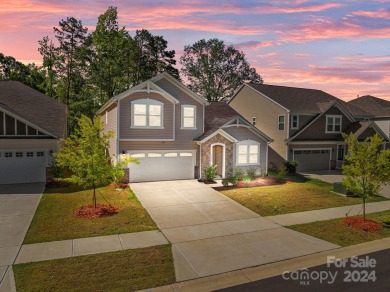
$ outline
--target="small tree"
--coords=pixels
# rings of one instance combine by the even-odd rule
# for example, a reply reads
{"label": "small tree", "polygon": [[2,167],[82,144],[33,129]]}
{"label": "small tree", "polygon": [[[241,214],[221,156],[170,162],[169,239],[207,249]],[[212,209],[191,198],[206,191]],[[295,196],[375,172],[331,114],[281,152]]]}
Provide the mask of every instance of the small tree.
{"label": "small tree", "polygon": [[371,196],[379,193],[381,186],[390,182],[390,149],[384,150],[383,147],[384,140],[377,134],[364,140],[361,144],[356,137],[351,133],[350,135],[342,134],[348,146],[349,153],[346,157],[347,164],[343,166],[343,173],[345,176],[343,183],[348,190],[360,196],[363,200],[363,221],[366,221],[365,207],[366,199]]}
{"label": "small tree", "polygon": [[110,164],[110,158],[105,153],[109,143],[109,138],[113,136],[112,131],[106,134],[102,133],[103,125],[99,116],[92,120],[85,116],[81,116],[78,120],[78,127],[73,135],[63,140],[64,144],[57,156],[57,162],[60,166],[68,168],[73,173],[71,177],[72,181],[86,188],[93,188],[93,194],[92,203],[96,209],[96,188],[106,185],[115,179],[121,173],[118,166],[114,166]]}

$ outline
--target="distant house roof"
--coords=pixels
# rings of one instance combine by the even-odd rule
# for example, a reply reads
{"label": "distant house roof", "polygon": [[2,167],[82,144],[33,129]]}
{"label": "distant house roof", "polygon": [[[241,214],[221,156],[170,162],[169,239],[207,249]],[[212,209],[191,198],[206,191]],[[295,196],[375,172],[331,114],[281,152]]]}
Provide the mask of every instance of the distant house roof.
{"label": "distant house roof", "polygon": [[[210,104],[205,107],[205,127],[204,132],[202,135],[195,139],[195,141],[200,141],[205,138],[209,136],[221,128],[222,126],[231,121],[235,118],[240,118],[245,121],[247,120],[243,117],[225,102],[210,102]],[[256,128],[254,127],[252,129],[262,136],[267,140],[272,141],[272,139],[267,136]],[[251,125],[250,123],[247,124]]]}
{"label": "distant house roof", "polygon": [[363,109],[371,114],[376,117],[390,117],[390,101],[389,101],[382,99],[370,95],[366,95],[357,98],[348,102],[348,104],[352,105],[359,108]]}
{"label": "distant house roof", "polygon": [[67,106],[28,86],[18,81],[0,81],[0,107],[25,120],[37,126],[58,138],[62,138],[66,136],[66,128]]}
{"label": "distant house roof", "polygon": [[283,107],[291,111],[292,112],[304,114],[318,114],[323,112],[328,109],[331,104],[337,99],[342,104],[350,111],[352,115],[367,116],[371,116],[369,113],[358,107],[349,104],[321,90],[273,85],[263,84],[255,84],[251,83],[247,85],[260,92],[268,97]]}
{"label": "distant house roof", "polygon": [[[352,134],[359,140],[365,140],[365,136],[361,137],[362,135],[367,129],[372,128],[383,138],[388,141],[389,141],[389,139],[375,123],[374,121],[359,121],[351,123],[343,132],[347,134],[353,133]],[[341,134],[337,139],[338,140],[343,141],[344,139]]]}

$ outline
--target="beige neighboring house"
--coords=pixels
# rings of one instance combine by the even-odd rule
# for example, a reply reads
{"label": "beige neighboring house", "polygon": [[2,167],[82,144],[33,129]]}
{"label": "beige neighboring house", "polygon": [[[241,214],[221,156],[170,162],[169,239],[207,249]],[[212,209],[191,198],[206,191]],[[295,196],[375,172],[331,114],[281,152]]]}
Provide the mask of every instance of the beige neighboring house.
{"label": "beige neighboring house", "polygon": [[372,115],[371,120],[375,121],[375,122],[389,138],[390,136],[390,101],[382,99],[369,95],[365,95],[352,100],[348,102],[348,103],[365,110]]}
{"label": "beige neighboring house", "polygon": [[252,125],[225,103],[210,103],[190,90],[179,81],[166,73],[162,73],[110,99],[97,113],[102,117],[105,132],[110,130],[114,131],[114,136],[110,141],[108,153],[114,163],[128,155],[138,158],[141,164],[129,164],[130,182],[171,180],[199,178],[203,176],[203,170],[211,165],[217,165],[217,172],[222,178],[231,176],[235,167],[246,168],[251,166],[266,171],[268,144],[273,140]]}
{"label": "beige neighboring house", "polygon": [[345,162],[344,157],[348,150],[343,140],[342,133],[354,133],[361,141],[377,132],[388,142],[388,136],[377,123],[373,121],[374,115],[363,107],[359,107],[351,103],[347,103],[327,93],[320,90],[261,84],[243,84],[229,102],[230,106],[264,133],[274,139],[269,151],[269,167],[277,169],[281,167],[285,161],[298,160],[298,171],[314,171],[334,169],[340,169]]}
{"label": "beige neighboring house", "polygon": [[59,139],[64,138],[67,130],[66,125],[67,109],[65,105],[17,81],[0,81],[0,184],[46,182],[46,167],[48,167],[52,159],[52,154],[58,150],[59,146]]}

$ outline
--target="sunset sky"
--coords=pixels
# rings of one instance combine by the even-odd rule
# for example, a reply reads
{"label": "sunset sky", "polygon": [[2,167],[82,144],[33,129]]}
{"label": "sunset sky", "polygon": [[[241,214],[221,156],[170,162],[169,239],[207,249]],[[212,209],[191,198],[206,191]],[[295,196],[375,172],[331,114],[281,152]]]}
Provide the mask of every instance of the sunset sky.
{"label": "sunset sky", "polygon": [[47,35],[52,36],[53,27],[62,19],[73,15],[92,31],[96,25],[97,19],[110,5],[118,7],[119,24],[126,27],[133,36],[136,29],[146,28],[156,35],[162,35],[168,41],[169,49],[175,49],[177,61],[186,45],[192,44],[200,39],[219,38],[243,51],[251,65],[256,68],[267,84],[281,85],[320,89],[345,100],[368,94],[390,100],[390,0],[362,1],[357,0],[335,1],[276,0],[268,1],[255,1],[239,0],[235,1],[171,0],[138,1],[126,0],[113,1],[89,0],[63,0],[59,1],[39,0],[0,0],[0,52],[6,55],[10,55],[25,63],[32,62],[41,63],[41,57],[37,50],[38,40]]}

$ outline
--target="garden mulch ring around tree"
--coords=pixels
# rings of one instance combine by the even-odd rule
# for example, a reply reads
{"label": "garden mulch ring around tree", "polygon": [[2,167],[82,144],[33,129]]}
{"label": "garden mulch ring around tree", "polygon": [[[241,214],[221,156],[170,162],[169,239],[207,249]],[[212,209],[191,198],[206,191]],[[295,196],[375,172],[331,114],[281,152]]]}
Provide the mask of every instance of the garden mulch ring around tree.
{"label": "garden mulch ring around tree", "polygon": [[98,204],[97,203],[96,208],[91,204],[89,204],[89,205],[78,208],[73,212],[73,217],[83,219],[93,219],[97,218],[110,216],[114,215],[119,212],[119,208],[111,205],[105,204]]}
{"label": "garden mulch ring around tree", "polygon": [[378,222],[371,220],[367,219],[364,221],[362,217],[348,217],[343,219],[343,224],[344,224],[358,230],[364,230],[368,232],[377,232],[383,229],[383,226]]}
{"label": "garden mulch ring around tree", "polygon": [[249,182],[250,183],[246,183],[242,180],[237,181],[239,182],[234,186],[233,185],[227,186],[214,187],[212,188],[218,191],[230,190],[240,188],[252,187],[265,186],[280,185],[284,184],[293,183],[294,182],[290,181],[281,178],[269,177],[264,177],[266,178],[261,177],[257,177]]}

